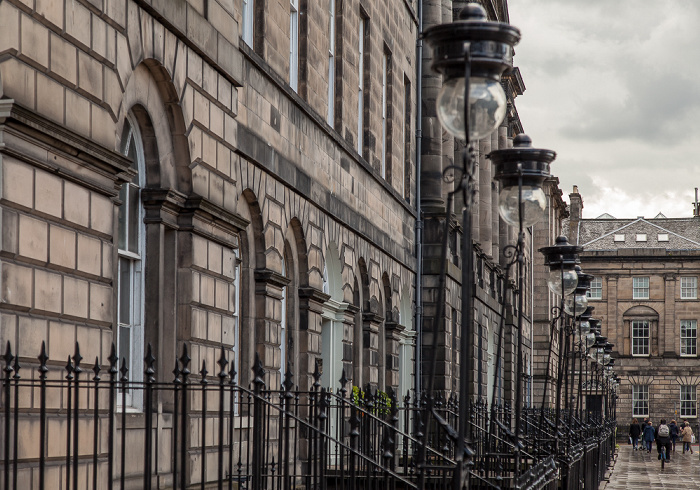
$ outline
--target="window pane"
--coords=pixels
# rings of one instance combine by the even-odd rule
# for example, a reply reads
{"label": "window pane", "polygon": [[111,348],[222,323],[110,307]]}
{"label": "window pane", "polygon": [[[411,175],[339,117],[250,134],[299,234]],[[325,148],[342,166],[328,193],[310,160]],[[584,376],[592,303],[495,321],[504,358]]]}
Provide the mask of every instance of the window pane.
{"label": "window pane", "polygon": [[126,250],[127,231],[126,220],[127,208],[128,204],[127,200],[128,184],[124,184],[121,189],[119,194],[119,198],[122,203],[118,209],[118,248],[122,250]]}
{"label": "window pane", "polygon": [[121,324],[131,324],[131,303],[132,299],[131,290],[131,264],[129,260],[120,257],[119,262],[119,317],[118,322]]}
{"label": "window pane", "polygon": [[[125,361],[125,366],[131,371],[131,328],[127,326],[119,326],[119,347],[118,355],[120,360],[119,363],[119,367],[121,367],[121,362],[123,358]],[[130,380],[131,379],[132,375],[129,375]]]}
{"label": "window pane", "polygon": [[139,240],[139,198],[139,190],[133,186],[129,186],[129,206],[128,210],[129,216],[129,221],[128,225],[129,231],[129,235],[128,239],[129,245],[128,250],[138,254],[139,250],[138,242]]}

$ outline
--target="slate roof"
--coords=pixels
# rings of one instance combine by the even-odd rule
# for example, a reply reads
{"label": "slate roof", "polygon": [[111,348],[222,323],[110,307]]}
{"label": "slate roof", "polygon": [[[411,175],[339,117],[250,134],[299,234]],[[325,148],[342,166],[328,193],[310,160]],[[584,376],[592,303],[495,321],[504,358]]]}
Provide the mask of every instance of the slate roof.
{"label": "slate roof", "polygon": [[[608,251],[624,249],[700,250],[700,217],[690,218],[658,218],[646,219],[642,217],[631,219],[614,219],[601,217],[593,219],[581,219],[575,231],[568,235],[575,237],[576,244],[584,246],[585,251]],[[624,241],[615,241],[615,235],[624,235]],[[646,235],[646,241],[637,241],[637,235]],[[668,235],[668,241],[659,241],[659,235]],[[566,227],[570,226],[572,222],[568,222]]]}

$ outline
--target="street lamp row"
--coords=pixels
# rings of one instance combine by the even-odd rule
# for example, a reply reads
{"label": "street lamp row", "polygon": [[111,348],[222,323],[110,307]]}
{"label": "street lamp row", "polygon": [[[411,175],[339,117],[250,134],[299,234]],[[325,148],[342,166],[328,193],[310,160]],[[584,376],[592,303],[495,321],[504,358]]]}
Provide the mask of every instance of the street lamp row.
{"label": "street lamp row", "polygon": [[[469,442],[468,411],[469,377],[467,357],[471,351],[472,324],[472,277],[473,273],[471,211],[476,192],[474,186],[476,163],[472,143],[487,137],[501,125],[507,112],[507,97],[501,84],[501,76],[513,65],[513,48],[520,38],[520,30],[506,23],[489,21],[482,6],[472,3],[463,8],[456,21],[431,27],[422,34],[433,50],[432,69],[443,75],[443,84],[436,100],[438,117],[446,132],[466,142],[461,165],[451,166],[444,171],[445,180],[455,177],[455,189],[448,194],[447,210],[449,214],[454,194],[463,193],[464,205],[462,212],[463,235],[461,251],[462,257],[462,318],[460,384],[460,411],[454,484],[456,489],[461,488],[468,482]],[[552,150],[533,148],[531,139],[522,133],[514,138],[512,148],[494,150],[488,155],[494,166],[494,178],[500,185],[498,208],[501,219],[519,230],[517,243],[514,247],[515,259],[507,267],[518,264],[517,373],[523,373],[523,305],[525,230],[541,220],[547,205],[543,184],[550,175],[550,166],[557,154]],[[550,270],[548,287],[561,298],[560,317],[565,314],[574,333],[573,322],[578,322],[578,354],[595,352],[595,361],[612,366],[609,350],[613,347],[592,327],[590,316],[582,315],[589,310],[586,293],[594,276],[583,273],[578,265],[582,247],[568,244],[566,237],[559,237],[554,246],[541,249]],[[522,376],[516,377],[515,410],[515,471],[520,472],[521,433]],[[436,333],[444,315],[444,297],[440,294],[434,328]],[[445,271],[441,271],[439,291],[445,288]],[[449,233],[444,232],[443,256]],[[433,372],[427,372],[430,387]],[[603,346],[600,357],[597,350]]]}

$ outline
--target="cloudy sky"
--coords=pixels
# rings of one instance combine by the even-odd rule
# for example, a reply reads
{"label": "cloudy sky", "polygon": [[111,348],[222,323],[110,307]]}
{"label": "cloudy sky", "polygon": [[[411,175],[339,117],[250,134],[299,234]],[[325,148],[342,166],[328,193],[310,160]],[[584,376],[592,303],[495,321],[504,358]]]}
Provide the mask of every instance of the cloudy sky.
{"label": "cloudy sky", "polygon": [[509,0],[510,22],[521,29],[522,38],[516,49],[515,65],[520,68],[526,88],[525,93],[517,98],[516,104],[525,132],[532,137],[534,145],[555,150],[558,156],[552,167],[567,200],[573,186],[577,185],[584,201],[584,218],[594,218],[605,212],[619,218],[643,216],[654,217],[660,212],[669,217],[691,217],[695,188],[700,186],[700,0]]}

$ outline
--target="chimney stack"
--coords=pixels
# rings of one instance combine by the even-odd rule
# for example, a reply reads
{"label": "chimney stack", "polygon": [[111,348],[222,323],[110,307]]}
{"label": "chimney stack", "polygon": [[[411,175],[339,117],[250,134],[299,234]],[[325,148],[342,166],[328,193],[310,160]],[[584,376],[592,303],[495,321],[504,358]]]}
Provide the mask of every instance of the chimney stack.
{"label": "chimney stack", "polygon": [[693,209],[693,217],[697,217],[700,216],[700,211],[698,199],[698,188],[695,188],[695,199]]}
{"label": "chimney stack", "polygon": [[578,186],[574,185],[573,188],[573,192],[569,194],[570,203],[569,230],[569,234],[568,239],[571,244],[578,244],[578,237],[577,235],[579,223],[582,218],[583,201],[578,189]]}

